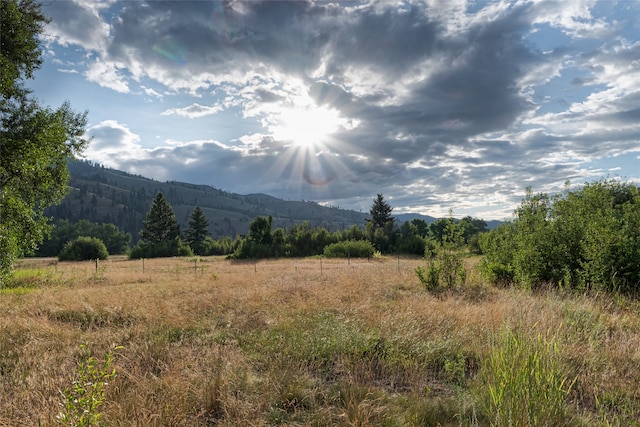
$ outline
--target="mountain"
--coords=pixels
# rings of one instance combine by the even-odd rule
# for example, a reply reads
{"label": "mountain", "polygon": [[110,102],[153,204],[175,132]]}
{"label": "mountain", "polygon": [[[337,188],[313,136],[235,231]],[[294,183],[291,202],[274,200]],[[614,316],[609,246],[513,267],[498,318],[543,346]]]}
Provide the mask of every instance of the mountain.
{"label": "mountain", "polygon": [[69,184],[71,191],[60,204],[47,209],[46,214],[55,220],[64,219],[74,223],[81,219],[115,224],[122,230],[131,234],[135,244],[144,219],[156,194],[161,191],[173,208],[182,230],[187,230],[189,217],[196,205],[201,207],[209,222],[209,230],[214,238],[246,234],[250,223],[258,216],[273,215],[274,227],[289,228],[293,225],[308,221],[311,227],[320,226],[332,231],[348,228],[352,225],[364,226],[367,214],[355,211],[323,206],[311,201],[287,201],[264,194],[254,194],[242,195],[228,192],[209,186],[170,181],[162,182],[109,168],[87,161],[70,161],[68,166],[71,176]]}
{"label": "mountain", "polygon": [[393,215],[396,220],[396,224],[399,225],[407,221],[411,221],[415,219],[419,219],[423,220],[428,224],[435,222],[437,218],[425,215],[413,213],[407,213],[403,214]]}

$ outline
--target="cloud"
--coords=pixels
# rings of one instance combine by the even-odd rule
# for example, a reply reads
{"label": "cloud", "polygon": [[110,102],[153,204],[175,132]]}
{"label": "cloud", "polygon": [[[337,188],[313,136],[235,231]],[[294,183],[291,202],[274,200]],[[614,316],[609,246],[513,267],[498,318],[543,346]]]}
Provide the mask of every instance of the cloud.
{"label": "cloud", "polygon": [[171,115],[175,114],[181,116],[187,117],[192,119],[215,114],[223,110],[223,107],[219,105],[211,106],[204,106],[196,103],[187,107],[181,108],[174,108],[166,110],[161,113],[163,115]]}
{"label": "cloud", "polygon": [[131,157],[141,159],[146,157],[144,154],[145,151],[140,144],[141,140],[140,136],[134,133],[125,125],[113,120],[107,120],[87,128],[87,134],[93,139],[84,154],[86,157],[99,162],[104,165],[110,167],[116,167],[120,166],[121,162]]}
{"label": "cloud", "polygon": [[121,93],[129,93],[130,89],[125,77],[122,75],[123,69],[119,69],[115,64],[106,62],[100,62],[96,61],[89,65],[85,73],[87,80],[99,84],[100,86],[108,88]]}
{"label": "cloud", "polygon": [[111,2],[106,1],[102,2],[75,0],[62,1],[44,4],[42,10],[51,20],[44,34],[45,40],[50,42],[54,41],[64,46],[73,45],[81,46],[89,51],[103,51],[107,47],[110,30],[109,25],[100,14]]}
{"label": "cloud", "polygon": [[[156,113],[162,122],[198,117],[203,136],[163,136],[165,143],[155,148],[127,128],[133,124],[106,120],[91,128],[95,136],[92,155],[119,159],[113,164],[161,179],[179,179],[211,184],[233,191],[264,191],[278,196],[322,200],[343,206],[372,202],[366,194],[387,193],[406,210],[433,209],[444,215],[450,207],[466,209],[488,202],[507,213],[528,185],[544,190],[560,189],[566,179],[583,180],[595,175],[588,163],[609,156],[637,152],[640,129],[640,41],[623,31],[629,22],[596,13],[600,9],[617,7],[596,2],[480,2],[427,0],[397,3],[378,1],[354,3],[308,2],[130,2],[126,3],[56,2],[48,7],[54,19],[49,28],[50,43],[81,46],[86,54],[81,62],[64,68],[84,67],[85,79],[117,92],[163,103]],[[340,122],[312,153],[293,147],[282,124],[289,111],[334,111]],[[229,136],[223,140],[214,132],[222,127]],[[542,32],[551,29],[556,39],[545,39]]]}

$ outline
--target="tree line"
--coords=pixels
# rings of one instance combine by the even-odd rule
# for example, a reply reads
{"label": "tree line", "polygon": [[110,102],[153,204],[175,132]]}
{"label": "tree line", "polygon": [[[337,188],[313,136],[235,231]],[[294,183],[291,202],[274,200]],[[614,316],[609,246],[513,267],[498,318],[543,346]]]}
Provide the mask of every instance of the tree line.
{"label": "tree line", "polygon": [[[331,232],[322,227],[310,227],[308,221],[293,225],[287,229],[273,226],[273,218],[258,216],[251,222],[247,236],[227,236],[213,240],[208,229],[209,223],[201,207],[196,207],[191,214],[188,223],[188,228],[182,234],[173,209],[162,192],[158,192],[143,222],[143,229],[139,232],[137,245],[129,249],[130,234],[121,232],[114,224],[98,224],[83,220],[73,225],[65,220],[59,220],[50,235],[36,254],[40,256],[57,256],[68,244],[81,238],[92,237],[103,243],[109,254],[128,254],[130,258],[142,258],[201,255],[225,255],[237,259],[319,256],[372,257],[376,252],[417,255],[421,256],[442,244],[453,227],[460,238],[458,246],[477,247],[477,235],[486,230],[486,222],[469,217],[454,221],[453,217],[439,219],[430,224],[420,218],[408,221],[398,227],[391,214],[393,209],[380,194],[374,199],[370,212],[370,217],[363,226],[353,225],[347,229]],[[72,251],[82,259],[81,251]],[[83,240],[82,245],[86,248],[88,243]]]}

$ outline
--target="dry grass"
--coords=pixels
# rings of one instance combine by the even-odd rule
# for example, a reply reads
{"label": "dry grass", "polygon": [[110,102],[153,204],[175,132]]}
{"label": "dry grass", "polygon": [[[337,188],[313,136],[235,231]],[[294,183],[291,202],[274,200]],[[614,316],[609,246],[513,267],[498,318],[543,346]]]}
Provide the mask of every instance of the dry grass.
{"label": "dry grass", "polygon": [[534,294],[510,289],[495,289],[483,285],[471,269],[466,287],[437,296],[425,293],[413,272],[421,260],[389,258],[375,261],[310,259],[248,262],[233,262],[214,257],[195,262],[191,259],[155,259],[142,261],[112,260],[98,264],[31,261],[21,267],[16,286],[0,293],[0,425],[55,425],[65,390],[76,376],[81,344],[87,342],[98,359],[116,345],[123,346],[113,362],[118,375],[108,386],[103,412],[105,426],[305,425],[322,426],[409,425],[484,425],[492,421],[474,400],[480,387],[478,371],[494,349],[491,345],[505,328],[516,328],[533,337],[541,335],[557,344],[560,365],[568,379],[577,379],[566,402],[568,425],[638,425],[640,402],[640,303],[619,297],[562,294],[552,291]]}

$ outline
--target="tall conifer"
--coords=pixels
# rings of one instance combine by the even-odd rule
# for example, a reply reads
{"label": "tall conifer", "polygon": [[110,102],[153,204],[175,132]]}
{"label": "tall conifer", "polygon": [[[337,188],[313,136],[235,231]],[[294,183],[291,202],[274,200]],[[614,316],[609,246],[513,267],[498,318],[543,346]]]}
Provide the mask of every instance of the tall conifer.
{"label": "tall conifer", "polygon": [[209,223],[202,209],[198,206],[196,206],[192,213],[188,223],[189,229],[185,231],[185,237],[186,241],[192,249],[196,255],[204,255],[204,241],[209,235],[208,227]]}
{"label": "tall conifer", "polygon": [[170,242],[179,236],[179,226],[174,211],[167,201],[163,193],[159,191],[154,199],[151,207],[147,214],[146,218],[143,223],[144,228],[139,235],[141,243],[149,245],[153,245],[165,242]]}

